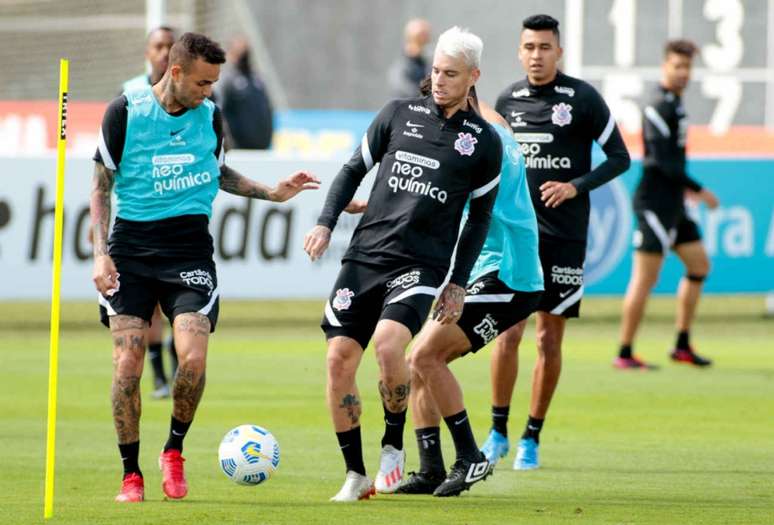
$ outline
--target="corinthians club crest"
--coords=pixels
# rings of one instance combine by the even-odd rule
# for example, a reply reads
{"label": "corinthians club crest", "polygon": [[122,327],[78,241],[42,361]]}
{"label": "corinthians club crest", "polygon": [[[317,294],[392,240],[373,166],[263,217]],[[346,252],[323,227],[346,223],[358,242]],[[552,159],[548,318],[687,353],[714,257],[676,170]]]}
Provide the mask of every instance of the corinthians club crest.
{"label": "corinthians club crest", "polygon": [[462,133],[458,133],[458,138],[454,144],[454,148],[463,156],[472,156],[475,150],[475,144],[479,141],[469,133],[464,133],[460,132]]}
{"label": "corinthians club crest", "polygon": [[333,308],[339,311],[346,310],[350,307],[352,303],[351,298],[356,294],[347,288],[346,288],[336,290],[336,296],[332,303]]}
{"label": "corinthians club crest", "polygon": [[571,123],[572,121],[572,106],[568,104],[564,103],[560,103],[553,106],[552,121],[556,126],[562,127]]}

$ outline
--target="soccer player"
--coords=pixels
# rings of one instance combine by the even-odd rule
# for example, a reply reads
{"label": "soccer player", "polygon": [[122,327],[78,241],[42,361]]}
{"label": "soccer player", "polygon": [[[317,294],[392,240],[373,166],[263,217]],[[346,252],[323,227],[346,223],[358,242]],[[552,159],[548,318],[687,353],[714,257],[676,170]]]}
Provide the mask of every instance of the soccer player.
{"label": "soccer player", "polygon": [[175,41],[175,36],[174,31],[171,27],[165,26],[161,26],[150,31],[146,37],[145,57],[149,64],[151,69],[150,74],[144,73],[130,79],[123,83],[122,88],[122,92],[131,91],[156,84],[162,78],[168,67],[170,50]]}
{"label": "soccer player", "polygon": [[[420,459],[420,468],[399,487],[398,492],[413,494],[433,494],[437,496],[454,496],[487,476],[492,469],[476,444],[464,405],[461,388],[448,366],[449,362],[482,348],[500,333],[526,318],[537,309],[543,287],[543,278],[538,252],[538,237],[536,217],[527,185],[523,158],[505,120],[490,107],[480,104],[481,113],[497,132],[503,144],[504,153],[500,173],[500,184],[486,241],[471,273],[463,313],[457,324],[444,324],[431,320],[426,324],[410,354],[412,388],[410,402]],[[456,460],[447,477],[441,451],[439,425],[442,416],[452,436],[456,451]]]}
{"label": "soccer player", "polygon": [[[173,405],[169,436],[159,459],[163,477],[163,493],[169,498],[183,498],[188,490],[183,468],[183,441],[189,429],[205,386],[205,367],[209,334],[214,331],[220,307],[212,239],[207,229],[213,200],[220,189],[236,195],[281,202],[306,189],[316,188],[319,180],[304,172],[295,173],[272,188],[250,180],[224,164],[221,114],[208,98],[225,59],[223,49],[204,35],[186,32],[171,48],[168,70],[155,86],[128,92],[111,102],[104,116],[97,150],[90,205],[94,244],[94,282],[99,294],[103,323],[109,326],[112,335],[114,371],[111,396],[113,417],[125,474],[117,502],[136,502],[144,500],[144,483],[139,463],[140,378],[142,374],[148,324],[157,302],[172,323],[180,363],[173,387]],[[107,240],[112,190],[116,190],[117,212],[111,235]]]}
{"label": "soccer player", "polygon": [[[150,74],[142,74],[132,78],[123,83],[121,93],[145,88],[158,82],[166,71],[168,64],[169,52],[175,40],[173,29],[167,26],[161,26],[150,31],[146,37],[145,57],[151,68]],[[151,395],[155,399],[166,398],[170,396],[170,389],[164,368],[163,353],[163,326],[161,309],[157,306],[154,311],[147,334],[148,356],[153,372],[154,389]],[[173,338],[170,339],[168,346],[172,368],[171,378],[174,377],[178,363]]]}
{"label": "soccer player", "polygon": [[[405,458],[403,435],[410,385],[410,374],[404,350],[423,324],[449,268],[465,203],[471,198],[469,218],[461,232],[452,273],[436,304],[435,317],[441,323],[456,322],[461,314],[467,280],[485,238],[498,185],[503,146],[493,129],[468,105],[468,91],[480,77],[481,39],[468,31],[453,27],[439,37],[432,64],[432,96],[393,100],[382,109],[368,129],[350,161],[341,169],[330,189],[317,225],[306,235],[304,248],[313,260],[323,255],[339,215],[370,168],[380,163],[365,212],[354,233],[325,310],[322,326],[327,338],[327,401],[347,470],[345,483],[331,501],[357,501],[375,492],[395,492],[403,477]],[[385,422],[380,467],[373,488],[364,468],[360,431],[361,401],[355,379],[357,368],[372,336],[380,374],[378,386],[384,409]]]}
{"label": "soccer player", "polygon": [[[540,432],[560,376],[562,343],[567,319],[579,316],[583,287],[583,268],[585,257],[590,205],[589,192],[624,172],[629,167],[630,159],[613,117],[599,93],[588,83],[566,75],[557,69],[562,55],[558,21],[547,15],[533,15],[524,20],[520,38],[519,57],[527,77],[507,87],[497,100],[496,109],[508,122],[525,156],[528,184],[538,220],[539,234],[539,254],[545,279],[545,289],[538,309],[536,329],[538,355],[532,378],[532,391],[528,421],[519,443],[514,469],[530,469],[539,467],[538,452]],[[526,323],[522,321],[497,337],[491,360],[493,427],[482,449],[489,460],[494,462],[508,453],[507,420],[518,364],[518,348]],[[592,142],[600,144],[608,159],[591,170]]]}
{"label": "soccer player", "polygon": [[623,304],[620,351],[613,364],[620,369],[644,369],[655,368],[632,354],[632,346],[637,329],[642,319],[650,291],[657,281],[665,257],[670,249],[674,250],[684,265],[686,274],[681,280],[677,296],[677,341],[669,356],[673,361],[702,367],[711,365],[710,360],[695,353],[689,342],[690,328],[699,299],[703,282],[709,271],[709,263],[697,224],[687,216],[684,203],[685,196],[705,203],[710,209],[718,206],[717,197],[686,173],[686,137],[688,124],[681,96],[689,81],[696,46],[688,40],[672,40],[665,45],[661,80],[643,111],[643,132],[645,155],[643,161],[643,174],[633,199],[638,225],[634,239],[635,250],[631,278]]}

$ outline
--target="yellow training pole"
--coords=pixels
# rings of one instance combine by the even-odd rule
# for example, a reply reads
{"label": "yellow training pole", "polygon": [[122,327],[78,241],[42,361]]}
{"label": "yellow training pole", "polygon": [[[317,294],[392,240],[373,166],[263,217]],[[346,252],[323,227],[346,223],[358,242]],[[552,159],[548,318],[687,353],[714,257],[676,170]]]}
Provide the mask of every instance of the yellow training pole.
{"label": "yellow training pole", "polygon": [[53,516],[54,479],[57,395],[60,310],[61,267],[62,259],[65,155],[66,147],[66,125],[69,63],[67,59],[60,59],[60,78],[59,93],[57,157],[54,236],[50,330],[50,342],[48,392],[48,406],[44,511],[44,516],[47,520]]}

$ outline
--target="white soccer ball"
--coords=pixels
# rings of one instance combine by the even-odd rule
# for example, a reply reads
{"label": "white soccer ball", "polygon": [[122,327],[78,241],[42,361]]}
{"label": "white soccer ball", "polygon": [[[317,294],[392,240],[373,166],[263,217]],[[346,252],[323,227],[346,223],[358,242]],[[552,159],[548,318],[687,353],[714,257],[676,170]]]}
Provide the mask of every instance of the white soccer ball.
{"label": "white soccer ball", "polygon": [[279,465],[280,457],[279,445],[272,433],[262,427],[254,425],[242,425],[233,429],[226,434],[220,444],[218,453],[221,469],[228,478],[240,485],[258,485],[268,480]]}

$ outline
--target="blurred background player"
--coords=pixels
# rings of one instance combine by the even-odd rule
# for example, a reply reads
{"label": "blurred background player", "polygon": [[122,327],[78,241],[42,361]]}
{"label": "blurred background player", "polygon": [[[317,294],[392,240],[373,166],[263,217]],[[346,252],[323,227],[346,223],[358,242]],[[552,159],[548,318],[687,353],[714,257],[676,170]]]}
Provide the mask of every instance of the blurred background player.
{"label": "blurred background player", "polygon": [[676,344],[669,356],[673,361],[708,367],[712,361],[695,353],[689,341],[690,329],[701,293],[702,285],[709,272],[709,262],[698,227],[686,212],[684,201],[686,196],[692,200],[705,203],[711,210],[718,206],[717,197],[686,173],[686,139],[688,123],[681,96],[689,83],[693,58],[697,50],[696,46],[688,40],[671,40],[665,45],[662,78],[643,111],[643,133],[644,145],[643,174],[633,198],[634,210],[639,224],[633,236],[635,250],[630,281],[623,303],[621,329],[621,344],[618,357],[614,361],[614,367],[642,369],[655,368],[632,354],[632,345],[652,288],[656,283],[664,260],[670,249],[674,250],[684,265],[686,274],[681,280],[677,291]]}
{"label": "blurred background player", "polygon": [[[610,110],[598,92],[588,83],[566,75],[557,69],[562,55],[557,20],[547,15],[535,15],[524,19],[520,38],[519,57],[527,77],[507,87],[497,100],[496,109],[509,123],[525,155],[528,182],[539,225],[539,251],[545,282],[545,290],[538,308],[536,331],[538,355],[532,378],[532,389],[528,422],[519,442],[514,469],[537,469],[540,432],[560,376],[562,356],[561,348],[567,318],[579,317],[583,286],[583,269],[586,252],[590,206],[589,192],[626,171],[630,163],[630,158]],[[482,449],[490,461],[496,461],[508,453],[507,422],[511,398],[517,375],[519,345],[526,325],[525,320],[497,337],[491,360],[493,428]],[[591,166],[593,141],[601,146],[608,158],[592,170]]]}
{"label": "blurred background player", "polygon": [[402,55],[394,61],[388,70],[388,83],[393,98],[407,98],[419,96],[420,91],[420,83],[430,72],[430,64],[423,54],[424,49],[431,40],[432,27],[427,20],[416,18],[408,21],[404,29],[404,43]]}
{"label": "blurred background player", "polygon": [[[150,31],[146,37],[145,58],[150,68],[150,73],[145,73],[132,78],[123,83],[121,93],[144,88],[156,84],[162,77],[167,70],[170,50],[175,40],[174,30],[167,26],[161,26]],[[151,395],[156,399],[166,398],[170,396],[169,382],[165,370],[163,355],[163,321],[160,307],[156,305],[147,334],[148,358],[152,366],[153,374],[154,389]],[[178,363],[177,355],[174,345],[174,338],[170,336],[167,346],[169,350],[171,369],[170,378],[174,378]]]}
{"label": "blurred background player", "polygon": [[266,86],[258,74],[253,68],[249,42],[246,38],[239,36],[232,41],[227,52],[227,62],[215,87],[215,99],[222,112],[226,122],[226,149],[245,149],[262,150],[270,148],[273,134],[273,110]]}
{"label": "blurred background player", "polygon": [[[410,372],[405,356],[406,347],[421,328],[448,272],[456,243],[457,249],[451,275],[435,306],[435,318],[442,323],[456,322],[461,315],[468,277],[485,240],[498,185],[503,146],[495,132],[468,104],[468,92],[478,79],[483,42],[472,33],[455,26],[440,35],[433,59],[432,96],[391,100],[374,119],[349,162],[343,166],[332,183],[317,225],[305,237],[304,249],[314,261],[326,251],[340,214],[371,167],[379,163],[367,208],[352,237],[324,313],[322,325],[327,341],[327,401],[347,472],[343,487],[330,501],[343,502],[368,498],[374,490],[387,493],[396,492],[403,477],[405,462],[403,435],[410,388]],[[371,337],[380,374],[378,386],[383,405],[385,422],[379,471],[372,487],[363,463],[360,417],[362,409],[355,375]],[[470,211],[463,230],[459,232],[463,211],[470,198]],[[455,427],[461,432],[471,432],[466,419]]]}
{"label": "blurred background player", "polygon": [[[304,172],[296,173],[273,189],[244,177],[225,164],[219,109],[208,99],[226,54],[217,44],[202,34],[185,33],[171,48],[167,72],[157,84],[124,93],[109,104],[101,125],[90,204],[94,244],[94,282],[99,294],[102,322],[111,328],[114,370],[111,395],[113,416],[124,472],[118,503],[144,501],[144,481],[139,465],[139,424],[141,409],[140,387],[148,324],[158,303],[172,323],[181,363],[173,385],[173,404],[168,438],[159,457],[164,496],[174,499],[184,498],[189,490],[184,472],[183,444],[204,390],[209,334],[214,331],[218,317],[219,296],[212,238],[208,229],[214,199],[219,189],[237,195],[281,203],[306,189],[316,188],[317,179]],[[112,191],[116,192],[116,219],[108,242]],[[169,167],[169,172],[157,170],[158,166]],[[180,167],[179,177],[173,174]]]}
{"label": "blurred background player", "polygon": [[145,57],[150,67],[150,73],[144,73],[130,79],[123,83],[121,93],[154,85],[161,79],[167,69],[170,50],[175,40],[175,34],[173,28],[166,26],[161,26],[150,31],[146,37]]}
{"label": "blurred background player", "polygon": [[[410,353],[412,388],[410,402],[420,460],[419,470],[402,483],[397,492],[412,494],[456,495],[487,476],[493,465],[487,461],[485,468],[468,422],[461,388],[448,363],[471,352],[475,353],[505,330],[528,317],[538,306],[543,287],[543,278],[538,252],[538,237],[536,217],[527,184],[523,157],[506,121],[490,107],[481,103],[479,109],[482,116],[493,125],[503,144],[503,157],[500,174],[501,179],[486,240],[469,279],[463,313],[457,324],[442,324],[429,319]],[[454,438],[456,461],[447,476],[441,451],[439,425],[442,416]],[[471,103],[475,104],[475,90],[471,89]],[[464,427],[465,432],[460,432],[458,426]]]}

